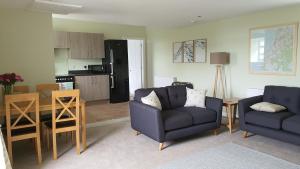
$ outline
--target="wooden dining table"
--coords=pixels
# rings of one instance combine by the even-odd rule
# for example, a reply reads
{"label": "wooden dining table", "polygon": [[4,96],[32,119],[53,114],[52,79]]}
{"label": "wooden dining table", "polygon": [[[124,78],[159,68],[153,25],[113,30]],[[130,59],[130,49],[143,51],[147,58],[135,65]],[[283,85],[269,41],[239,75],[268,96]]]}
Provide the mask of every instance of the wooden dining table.
{"label": "wooden dining table", "polygon": [[[82,99],[80,99],[80,115],[81,133],[81,139],[83,150],[83,151],[85,150],[87,146],[86,141],[86,101]],[[39,109],[41,114],[50,114],[48,113],[52,112],[52,100],[49,96],[49,98],[40,98],[39,101]],[[1,105],[0,106],[0,119],[2,120],[5,116],[5,106]],[[61,109],[65,108],[60,104],[57,104],[56,107],[56,109]],[[12,111],[12,114],[14,114],[14,111]],[[75,104],[75,102],[73,105],[74,108]],[[72,107],[72,103],[70,106]]]}

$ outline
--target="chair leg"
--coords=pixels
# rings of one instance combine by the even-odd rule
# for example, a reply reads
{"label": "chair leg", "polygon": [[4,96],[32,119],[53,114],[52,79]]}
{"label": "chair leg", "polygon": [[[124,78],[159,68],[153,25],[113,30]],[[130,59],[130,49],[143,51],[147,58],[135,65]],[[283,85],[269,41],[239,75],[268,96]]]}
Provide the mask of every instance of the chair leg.
{"label": "chair leg", "polygon": [[248,136],[248,131],[244,131],[243,134],[243,138],[247,138]]}
{"label": "chair leg", "polygon": [[47,127],[46,132],[46,136],[47,148],[49,152],[50,150],[50,131]]}
{"label": "chair leg", "polygon": [[159,151],[163,150],[164,146],[164,143],[160,143],[159,146]]}
{"label": "chair leg", "polygon": [[68,132],[66,132],[65,135],[66,143],[68,143]]}
{"label": "chair leg", "polygon": [[72,144],[75,145],[76,143],[76,131],[73,131],[72,134]]}
{"label": "chair leg", "polygon": [[43,138],[44,135],[43,128],[43,123],[40,123],[40,132],[41,142],[43,145],[44,142],[44,138],[43,140],[44,136]]}
{"label": "chair leg", "polygon": [[41,144],[40,135],[38,135],[38,137],[36,139],[36,148],[38,159],[38,163],[41,164],[42,162],[41,148]]}
{"label": "chair leg", "polygon": [[12,166],[13,164],[13,160],[12,147],[12,143],[11,138],[8,138],[7,143],[7,148],[10,160],[11,164]]}
{"label": "chair leg", "polygon": [[57,144],[56,140],[57,142],[56,137],[56,133],[52,131],[53,145],[52,143],[53,151],[53,159],[56,160],[57,158]]}
{"label": "chair leg", "polygon": [[80,153],[80,136],[79,127],[77,127],[76,132],[76,149],[78,156]]}

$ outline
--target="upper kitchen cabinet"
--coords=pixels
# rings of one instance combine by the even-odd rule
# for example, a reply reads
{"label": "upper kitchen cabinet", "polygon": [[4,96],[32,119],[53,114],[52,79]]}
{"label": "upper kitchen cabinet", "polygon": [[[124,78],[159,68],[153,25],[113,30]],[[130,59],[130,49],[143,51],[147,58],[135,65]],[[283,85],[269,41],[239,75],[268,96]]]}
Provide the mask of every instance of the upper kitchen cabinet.
{"label": "upper kitchen cabinet", "polygon": [[74,59],[99,59],[104,58],[104,38],[103,34],[93,33],[92,33],[69,32],[70,40],[70,57]]}
{"label": "upper kitchen cabinet", "polygon": [[54,31],[54,48],[70,48],[70,43],[69,34],[68,32]]}
{"label": "upper kitchen cabinet", "polygon": [[105,57],[104,40],[104,35],[102,34],[97,34],[93,33],[95,34],[90,34],[92,35],[91,38],[91,47],[92,45],[91,52],[91,58],[103,58]]}

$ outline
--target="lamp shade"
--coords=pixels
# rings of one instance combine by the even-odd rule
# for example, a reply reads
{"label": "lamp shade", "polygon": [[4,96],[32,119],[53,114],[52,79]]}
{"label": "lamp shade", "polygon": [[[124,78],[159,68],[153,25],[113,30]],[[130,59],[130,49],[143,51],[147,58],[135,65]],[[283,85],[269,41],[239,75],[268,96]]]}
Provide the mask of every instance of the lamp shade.
{"label": "lamp shade", "polygon": [[226,52],[214,52],[210,54],[210,64],[229,64],[230,58],[230,54]]}

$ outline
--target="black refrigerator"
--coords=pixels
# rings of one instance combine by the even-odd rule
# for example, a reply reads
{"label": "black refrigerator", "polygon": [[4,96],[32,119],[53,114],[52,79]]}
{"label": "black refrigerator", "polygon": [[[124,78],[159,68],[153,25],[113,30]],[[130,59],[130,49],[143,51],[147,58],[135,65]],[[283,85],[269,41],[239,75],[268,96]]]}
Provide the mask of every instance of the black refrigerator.
{"label": "black refrigerator", "polygon": [[116,103],[129,101],[129,80],[128,61],[128,57],[127,40],[105,40],[105,58],[103,61],[107,69],[107,73],[109,74],[110,92],[110,103]]}

